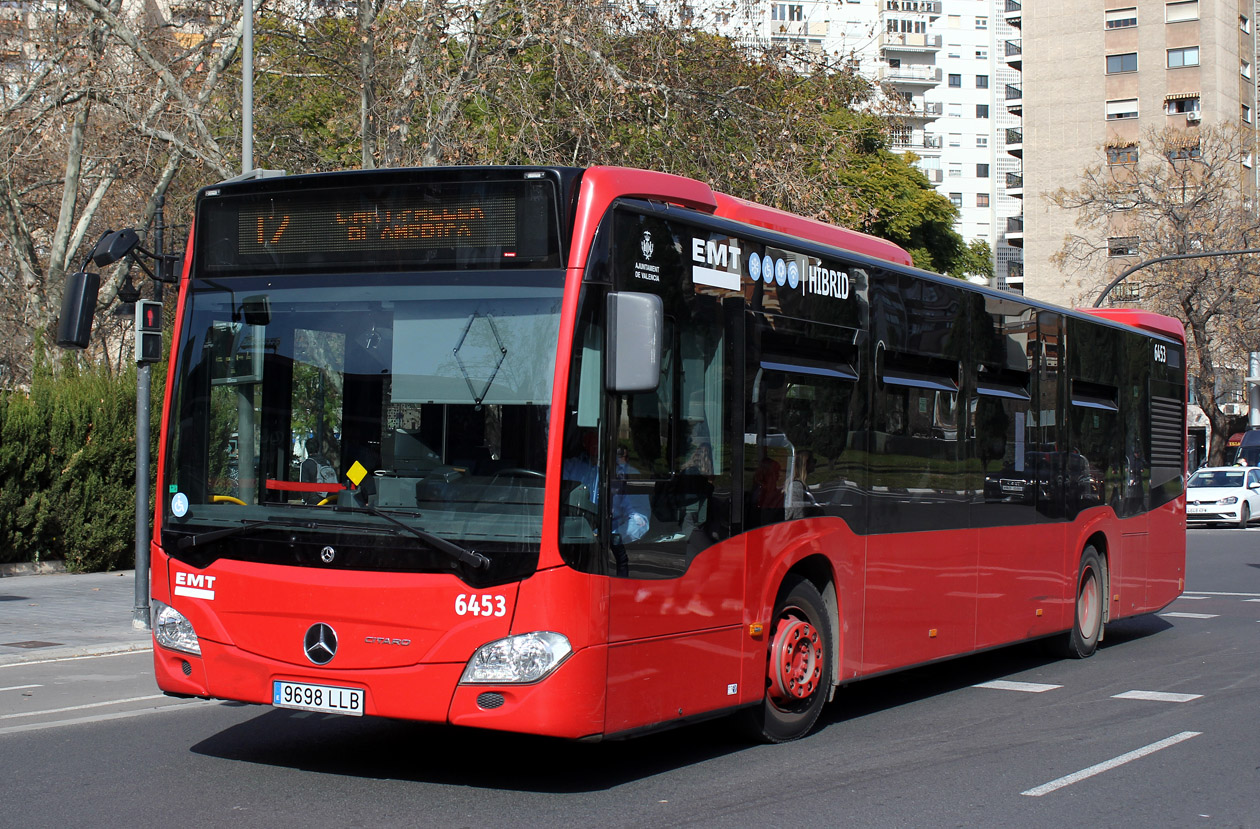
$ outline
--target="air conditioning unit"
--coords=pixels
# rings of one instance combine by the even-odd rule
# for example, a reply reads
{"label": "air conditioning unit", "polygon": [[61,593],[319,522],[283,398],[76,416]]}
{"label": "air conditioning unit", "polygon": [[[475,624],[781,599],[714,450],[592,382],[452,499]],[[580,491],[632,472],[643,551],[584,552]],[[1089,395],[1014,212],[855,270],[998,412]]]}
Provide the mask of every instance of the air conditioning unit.
{"label": "air conditioning unit", "polygon": [[1222,413],[1228,416],[1237,416],[1242,414],[1242,408],[1241,404],[1235,403],[1226,403],[1221,406]]}
{"label": "air conditioning unit", "polygon": [[1201,119],[1201,115],[1199,111],[1195,110],[1191,110],[1186,113],[1186,119],[1188,123],[1198,123]]}

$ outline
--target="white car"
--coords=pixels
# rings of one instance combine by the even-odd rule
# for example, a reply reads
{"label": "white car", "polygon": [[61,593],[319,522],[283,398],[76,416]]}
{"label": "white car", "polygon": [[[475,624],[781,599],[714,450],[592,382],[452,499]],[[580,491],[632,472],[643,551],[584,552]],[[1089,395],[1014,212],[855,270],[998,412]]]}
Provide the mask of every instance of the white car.
{"label": "white car", "polygon": [[1260,467],[1234,467],[1202,468],[1195,472],[1189,480],[1187,492],[1187,519],[1189,526],[1215,523],[1227,523],[1246,528],[1247,523],[1260,515]]}

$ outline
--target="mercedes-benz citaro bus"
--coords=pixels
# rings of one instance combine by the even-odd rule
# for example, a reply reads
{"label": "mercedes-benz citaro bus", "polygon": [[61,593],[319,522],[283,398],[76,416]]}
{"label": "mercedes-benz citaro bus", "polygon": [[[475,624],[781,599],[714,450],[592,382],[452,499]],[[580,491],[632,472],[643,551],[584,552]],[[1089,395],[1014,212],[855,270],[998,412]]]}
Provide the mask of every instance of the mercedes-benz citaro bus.
{"label": "mercedes-benz citaro bus", "polygon": [[806,735],[839,685],[914,665],[1042,637],[1077,658],[1092,654],[1108,621],[1163,608],[1184,588],[1185,334],[1176,320],[1137,311],[1074,312],[918,270],[895,244],[717,193],[696,180],[626,168],[483,167],[388,170],[254,178],[201,190],[179,290],[163,420],[151,583],[157,680],[164,692],[348,715],[371,715],[579,739],[617,738],[730,713],[771,742]]}

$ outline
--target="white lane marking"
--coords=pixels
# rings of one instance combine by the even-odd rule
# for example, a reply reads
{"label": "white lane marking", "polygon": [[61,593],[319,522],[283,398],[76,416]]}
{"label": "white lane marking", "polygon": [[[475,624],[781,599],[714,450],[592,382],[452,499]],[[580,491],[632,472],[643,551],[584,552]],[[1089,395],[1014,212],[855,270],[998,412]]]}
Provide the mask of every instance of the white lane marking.
{"label": "white lane marking", "polygon": [[93,715],[44,723],[33,723],[0,728],[0,736],[16,733],[27,732],[83,724],[130,718],[192,707],[198,707],[215,704],[214,700],[185,700],[165,705],[136,710]]}
{"label": "white lane marking", "polygon": [[1166,692],[1133,690],[1112,696],[1113,699],[1143,700],[1182,703],[1201,698],[1202,694],[1181,694]]}
{"label": "white lane marking", "polygon": [[1184,612],[1169,612],[1158,614],[1163,617],[1195,619],[1206,619],[1217,618],[1220,614],[1208,614]]}
{"label": "white lane marking", "polygon": [[1196,595],[1209,596],[1238,597],[1260,597],[1260,593],[1250,592],[1222,592],[1200,591],[1187,591]]}
{"label": "white lane marking", "polygon": [[1034,693],[1040,693],[1060,688],[1061,685],[1048,684],[1001,680],[997,680],[978,684],[972,687],[1000,690],[1016,691]]}
{"label": "white lane marking", "polygon": [[36,684],[32,684],[28,685],[23,685],[4,687],[0,687],[0,692],[6,691],[21,690],[43,687],[42,685]]}
{"label": "white lane marking", "polygon": [[1182,595],[1179,599],[1186,600],[1206,600],[1212,597],[1205,595]]}
{"label": "white lane marking", "polygon": [[0,720],[62,713],[79,710],[136,702],[146,701],[165,698],[165,694],[157,694],[138,697],[120,699],[60,708],[0,715]]}
{"label": "white lane marking", "polygon": [[1260,598],[1252,598],[1248,599],[1243,600],[1246,602],[1260,602]]}
{"label": "white lane marking", "polygon": [[1087,768],[1049,782],[1040,786],[1021,792],[1022,796],[1039,797],[1101,773],[1115,768],[1200,735],[1203,732],[1186,731]]}

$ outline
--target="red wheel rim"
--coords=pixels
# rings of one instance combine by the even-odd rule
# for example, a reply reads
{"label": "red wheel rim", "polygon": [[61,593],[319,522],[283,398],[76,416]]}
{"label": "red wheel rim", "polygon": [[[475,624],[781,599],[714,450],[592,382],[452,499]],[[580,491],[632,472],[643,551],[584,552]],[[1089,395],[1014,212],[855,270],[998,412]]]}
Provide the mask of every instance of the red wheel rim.
{"label": "red wheel rim", "polygon": [[1080,634],[1086,638],[1090,638],[1094,635],[1099,617],[1101,604],[1099,594],[1099,585],[1094,571],[1091,567],[1083,574],[1078,597],[1077,611],[1080,627]]}
{"label": "red wheel rim", "polygon": [[779,621],[771,646],[769,666],[769,692],[772,700],[781,703],[794,703],[807,699],[817,690],[824,666],[824,657],[820,633],[817,628],[788,611]]}

